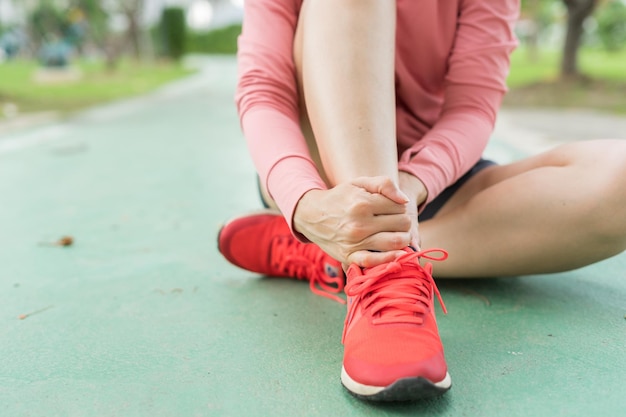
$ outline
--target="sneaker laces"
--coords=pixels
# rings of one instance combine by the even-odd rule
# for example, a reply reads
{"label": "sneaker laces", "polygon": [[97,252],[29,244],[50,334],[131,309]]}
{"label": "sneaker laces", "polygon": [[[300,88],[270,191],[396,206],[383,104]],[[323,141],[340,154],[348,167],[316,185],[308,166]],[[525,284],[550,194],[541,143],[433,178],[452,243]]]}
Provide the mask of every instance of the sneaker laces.
{"label": "sneaker laces", "polygon": [[444,313],[447,314],[447,310],[432,276],[432,264],[427,263],[422,267],[419,262],[419,257],[435,261],[442,261],[448,258],[448,253],[441,249],[430,249],[418,252],[412,251],[400,256],[393,261],[367,270],[364,274],[350,279],[345,288],[346,295],[350,297],[342,339],[345,339],[349,322],[355,314],[357,306],[361,304],[365,313],[373,317],[372,324],[408,323],[423,324],[425,315],[428,311],[433,291],[437,297]]}
{"label": "sneaker laces", "polygon": [[314,293],[321,296],[329,298],[340,303],[345,304],[345,300],[334,294],[340,293],[344,288],[344,280],[341,272],[334,276],[321,272],[321,268],[324,264],[325,253],[320,248],[313,244],[305,244],[298,241],[291,236],[278,236],[272,241],[271,254],[271,265],[286,276],[309,281],[310,290]]}

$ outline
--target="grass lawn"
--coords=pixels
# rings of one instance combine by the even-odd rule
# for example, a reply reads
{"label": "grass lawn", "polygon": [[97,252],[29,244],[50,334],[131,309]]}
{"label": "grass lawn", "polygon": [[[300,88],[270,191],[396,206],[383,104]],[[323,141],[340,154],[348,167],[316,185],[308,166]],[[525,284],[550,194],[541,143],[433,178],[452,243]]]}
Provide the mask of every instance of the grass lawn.
{"label": "grass lawn", "polygon": [[512,56],[510,75],[508,79],[508,83],[511,90],[505,99],[505,105],[543,106],[558,107],[588,107],[620,113],[626,113],[626,49],[617,53],[610,53],[602,50],[588,49],[582,49],[579,56],[579,64],[582,72],[586,77],[580,80],[559,80],[560,59],[561,55],[560,51],[551,51],[545,50],[539,51],[538,60],[531,60],[527,50],[521,47]]}
{"label": "grass lawn", "polygon": [[[36,62],[19,60],[0,64],[0,106],[5,103],[12,103],[18,106],[19,112],[47,111],[51,110],[65,113],[99,103],[148,92],[163,84],[192,73],[178,64],[154,63],[137,63],[129,60],[121,62],[115,72],[108,71],[102,62],[79,62],[76,67],[82,75],[78,81],[70,82],[42,83],[35,81],[40,67]],[[0,107],[0,120],[2,117],[2,112]]]}
{"label": "grass lawn", "polygon": [[[161,63],[141,64],[128,60],[121,62],[116,72],[107,71],[103,63],[82,61],[76,64],[83,76],[79,81],[70,83],[44,84],[35,81],[39,66],[33,61],[17,61],[0,64],[0,120],[3,116],[2,107],[4,103],[15,103],[21,112],[52,110],[64,113],[99,103],[144,93],[172,80],[185,76],[191,72],[179,65]],[[587,79],[574,81],[562,81],[558,78],[561,52],[554,50],[540,50],[536,60],[531,60],[528,51],[522,47],[514,52],[508,82],[510,90],[504,101],[504,105],[519,106],[588,107],[626,114],[626,49],[618,53],[609,53],[603,50],[583,49],[580,53],[580,66]]]}

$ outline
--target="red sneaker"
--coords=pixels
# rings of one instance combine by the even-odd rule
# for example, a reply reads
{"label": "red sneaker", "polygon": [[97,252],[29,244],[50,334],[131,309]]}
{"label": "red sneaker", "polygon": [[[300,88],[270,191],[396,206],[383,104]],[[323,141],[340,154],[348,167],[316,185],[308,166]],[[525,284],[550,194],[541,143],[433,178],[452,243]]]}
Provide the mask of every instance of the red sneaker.
{"label": "red sneaker", "polygon": [[[363,270],[355,264],[348,269],[345,291],[348,297],[348,310],[343,333],[344,357],[341,378],[342,384],[355,396],[365,399],[379,401],[395,401],[414,400],[442,394],[451,387],[451,379],[447,371],[443,348],[438,332],[434,310],[433,294],[437,295],[444,311],[445,307],[432,277],[432,265],[428,264],[423,268],[419,263],[419,257],[434,260],[443,260],[447,258],[447,252],[438,249],[419,252],[407,248],[407,253],[389,263]],[[432,256],[432,251],[444,254],[439,257]]]}
{"label": "red sneaker", "polygon": [[316,245],[312,243],[302,243],[293,236],[283,216],[279,214],[267,212],[262,212],[233,219],[221,228],[218,237],[218,249],[229,262],[241,268],[269,276],[294,278],[308,280],[310,284],[311,292],[345,303],[340,297],[331,294],[342,292],[344,285],[344,276],[341,263],[330,257]]}

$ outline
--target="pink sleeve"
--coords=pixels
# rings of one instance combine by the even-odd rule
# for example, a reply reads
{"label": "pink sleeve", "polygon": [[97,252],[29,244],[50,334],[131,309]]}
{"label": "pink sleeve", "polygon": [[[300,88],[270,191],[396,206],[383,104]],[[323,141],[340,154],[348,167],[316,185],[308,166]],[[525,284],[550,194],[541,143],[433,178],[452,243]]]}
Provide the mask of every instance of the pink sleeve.
{"label": "pink sleeve", "polygon": [[326,188],[311,158],[299,124],[298,94],[293,56],[293,41],[300,4],[297,0],[250,0],[245,2],[243,29],[238,43],[238,84],[235,98],[244,135],[254,163],[261,180],[292,228],[293,213],[298,202],[304,193],[312,189],[322,189]]}
{"label": "pink sleeve", "polygon": [[468,0],[462,2],[454,46],[448,61],[448,70],[445,80],[445,97],[441,115],[431,130],[419,141],[400,156],[399,169],[420,178],[428,190],[427,204],[472,167],[482,155],[494,126],[497,112],[506,89],[506,79],[509,68],[509,55],[517,44],[513,29],[519,10],[519,0],[500,0],[494,1]]}

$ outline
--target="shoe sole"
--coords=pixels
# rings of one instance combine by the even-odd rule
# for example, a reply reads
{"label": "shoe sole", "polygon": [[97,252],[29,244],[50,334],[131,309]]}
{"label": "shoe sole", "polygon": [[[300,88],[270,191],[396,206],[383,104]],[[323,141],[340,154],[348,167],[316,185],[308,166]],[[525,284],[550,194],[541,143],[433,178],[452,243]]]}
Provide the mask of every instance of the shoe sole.
{"label": "shoe sole", "polygon": [[443,380],[435,383],[423,377],[407,378],[402,378],[387,386],[370,386],[359,383],[353,380],[342,366],[341,381],[343,386],[354,396],[363,400],[387,402],[392,401],[414,401],[441,395],[450,389],[451,385],[451,376],[447,373]]}

